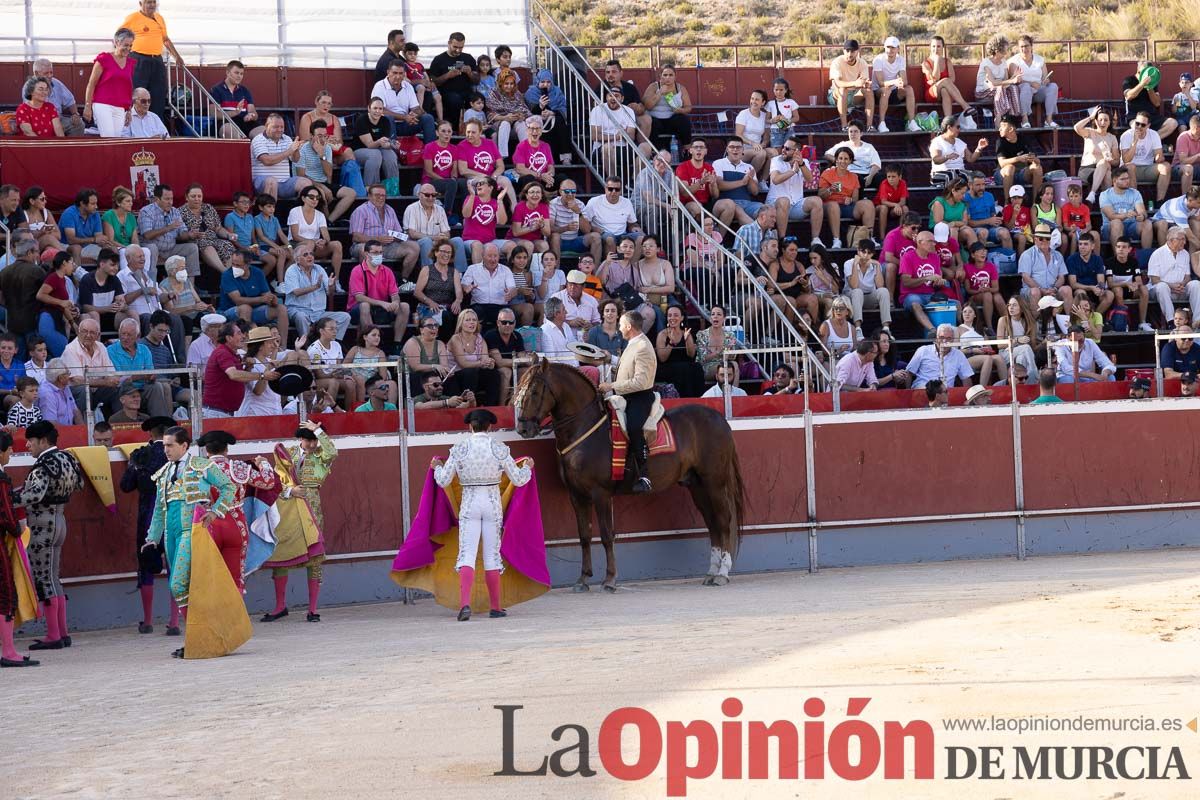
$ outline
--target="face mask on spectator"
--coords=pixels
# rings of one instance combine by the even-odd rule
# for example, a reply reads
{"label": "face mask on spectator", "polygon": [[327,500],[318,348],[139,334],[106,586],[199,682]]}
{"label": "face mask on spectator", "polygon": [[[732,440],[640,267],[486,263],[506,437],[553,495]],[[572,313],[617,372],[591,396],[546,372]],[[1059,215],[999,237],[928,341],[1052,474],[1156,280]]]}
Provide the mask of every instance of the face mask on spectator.
{"label": "face mask on spectator", "polygon": [[180,270],[175,273],[175,277],[177,281],[182,282],[186,282],[188,275],[187,270]]}
{"label": "face mask on spectator", "polygon": [[245,269],[238,267],[233,267],[233,273],[234,277],[240,279],[245,275]]}
{"label": "face mask on spectator", "polygon": [[375,266],[381,265],[383,261],[383,254],[373,254],[369,256],[370,263]]}

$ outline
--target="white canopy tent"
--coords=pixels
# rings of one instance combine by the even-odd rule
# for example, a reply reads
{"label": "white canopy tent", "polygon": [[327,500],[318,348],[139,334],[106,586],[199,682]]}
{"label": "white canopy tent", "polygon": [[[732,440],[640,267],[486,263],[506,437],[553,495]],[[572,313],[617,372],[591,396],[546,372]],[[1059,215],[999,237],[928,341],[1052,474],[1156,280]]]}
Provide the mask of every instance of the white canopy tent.
{"label": "white canopy tent", "polygon": [[[207,0],[203,5],[160,0],[159,11],[167,21],[169,34],[186,62],[218,65],[234,57],[254,66],[343,67],[372,67],[386,44],[387,31],[401,27],[409,40],[421,45],[421,57],[426,63],[444,48],[450,31],[465,33],[468,52],[477,55],[505,43],[514,50],[514,63],[525,64],[530,38],[528,0],[455,0],[449,3],[432,0],[401,0],[394,11],[339,7],[324,0]],[[104,47],[124,18],[138,7],[136,0],[9,0],[0,4],[0,61],[22,61],[45,56],[57,61],[89,62]]]}

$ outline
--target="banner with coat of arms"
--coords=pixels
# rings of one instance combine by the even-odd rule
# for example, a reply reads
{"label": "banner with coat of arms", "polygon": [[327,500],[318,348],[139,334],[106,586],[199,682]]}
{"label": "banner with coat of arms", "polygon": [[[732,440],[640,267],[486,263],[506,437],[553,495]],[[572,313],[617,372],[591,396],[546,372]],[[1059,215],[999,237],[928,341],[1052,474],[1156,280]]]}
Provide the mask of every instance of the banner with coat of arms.
{"label": "banner with coat of arms", "polygon": [[249,142],[189,138],[153,139],[73,139],[46,141],[12,139],[0,138],[0,182],[21,186],[40,185],[46,192],[51,209],[57,213],[73,203],[80,188],[91,187],[99,193],[102,207],[108,207],[113,189],[119,186],[133,190],[138,208],[146,204],[159,183],[171,185],[175,191],[176,204],[181,203],[185,188],[193,182],[203,185],[206,203],[231,204],[234,191],[248,191],[252,185]]}

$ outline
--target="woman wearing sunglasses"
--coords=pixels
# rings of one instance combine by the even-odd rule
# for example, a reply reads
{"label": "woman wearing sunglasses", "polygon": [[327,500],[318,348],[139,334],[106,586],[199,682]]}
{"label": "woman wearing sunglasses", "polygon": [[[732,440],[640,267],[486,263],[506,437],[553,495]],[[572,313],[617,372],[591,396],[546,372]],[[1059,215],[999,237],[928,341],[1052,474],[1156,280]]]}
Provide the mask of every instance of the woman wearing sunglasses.
{"label": "woman wearing sunglasses", "polygon": [[318,208],[321,198],[319,191],[313,186],[309,186],[300,193],[302,205],[294,208],[289,212],[288,223],[291,239],[294,244],[310,244],[316,257],[320,259],[330,259],[332,263],[332,280],[330,286],[337,286],[342,264],[343,255],[341,242],[332,240],[328,230],[326,217]]}

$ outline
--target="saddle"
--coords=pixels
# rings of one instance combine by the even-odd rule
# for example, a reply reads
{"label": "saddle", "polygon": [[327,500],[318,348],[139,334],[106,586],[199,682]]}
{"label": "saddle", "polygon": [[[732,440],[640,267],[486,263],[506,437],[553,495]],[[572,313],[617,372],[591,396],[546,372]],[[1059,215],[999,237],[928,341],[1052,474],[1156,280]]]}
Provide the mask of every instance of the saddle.
{"label": "saddle", "polygon": [[[620,482],[625,478],[626,456],[628,445],[627,427],[624,409],[626,404],[625,399],[617,394],[609,397],[612,450],[612,478],[614,482]],[[673,431],[665,416],[665,409],[661,402],[661,397],[655,392],[655,398],[643,430],[650,456],[664,455],[676,452],[677,448]]]}
{"label": "saddle", "polygon": [[[643,428],[647,441],[651,442],[659,422],[663,419],[665,412],[659,393],[655,392],[653,403]],[[607,400],[618,423],[622,435],[628,437],[628,432],[625,413],[627,402],[623,396],[613,393]]]}

